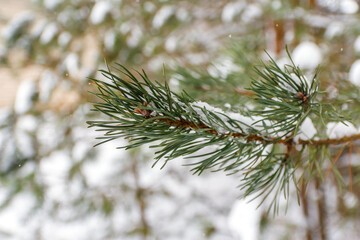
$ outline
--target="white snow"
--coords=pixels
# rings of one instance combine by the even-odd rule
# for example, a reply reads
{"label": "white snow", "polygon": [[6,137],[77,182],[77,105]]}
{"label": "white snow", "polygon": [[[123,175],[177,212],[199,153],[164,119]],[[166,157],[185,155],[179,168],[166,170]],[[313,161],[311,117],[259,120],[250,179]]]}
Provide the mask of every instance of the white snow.
{"label": "white snow", "polygon": [[59,35],[58,40],[58,44],[63,47],[66,47],[70,42],[72,38],[72,35],[68,32],[63,32]]}
{"label": "white snow", "polygon": [[226,108],[229,110],[231,109],[231,104],[229,103],[225,103],[224,106]]}
{"label": "white snow", "polygon": [[345,192],[345,194],[343,196],[344,203],[348,209],[353,208],[357,207],[357,206],[359,203],[358,198],[354,193],[350,192]]}
{"label": "white snow", "polygon": [[296,83],[301,84],[301,82],[306,82],[310,87],[311,83],[311,80],[310,80],[305,76],[304,75],[299,77],[301,77],[301,80],[296,74],[292,73],[290,74],[292,78]]}
{"label": "white snow", "polygon": [[56,23],[52,22],[53,23],[49,23],[45,28],[40,37],[40,43],[45,44],[43,45],[50,43],[54,38],[59,31],[59,29]]}
{"label": "white snow", "polygon": [[67,197],[65,193],[66,189],[65,182],[71,166],[71,160],[68,154],[64,151],[53,151],[49,156],[42,159],[40,163],[39,170],[44,182],[46,182],[47,186],[46,197],[55,200],[65,200]]}
{"label": "white snow", "polygon": [[[65,9],[62,11],[60,11],[57,17],[57,22],[61,24],[66,26],[70,24],[71,24],[71,22],[74,17],[74,11],[75,10],[67,8],[69,9]],[[75,13],[78,14],[80,13]],[[78,15],[77,17],[79,17]]]}
{"label": "white snow", "polygon": [[352,65],[350,69],[349,76],[349,80],[355,85],[359,87],[360,87],[360,59],[358,60],[356,60]]}
{"label": "white snow", "polygon": [[199,65],[208,63],[208,61],[209,59],[207,54],[203,53],[187,53],[185,56],[186,61],[193,65]]}
{"label": "white snow", "polygon": [[271,5],[273,10],[279,10],[282,6],[282,5],[281,1],[275,0],[276,1],[272,1]]}
{"label": "white snow", "polygon": [[184,8],[178,8],[176,12],[176,18],[181,21],[187,21],[185,20],[189,19],[189,15],[188,11]]}
{"label": "white snow", "polygon": [[332,21],[329,17],[321,15],[309,14],[306,15],[306,17],[304,16],[305,14],[300,15],[302,16],[297,16],[303,18],[304,22],[310,27],[323,28],[325,29],[333,20]]}
{"label": "white snow", "polygon": [[[3,107],[1,108],[0,109],[0,127],[1,127],[8,124],[8,122],[12,114],[12,111],[10,107]],[[0,145],[1,147],[1,143]]]}
{"label": "white snow", "polygon": [[[309,80],[305,75],[301,76],[301,80],[295,73],[291,73],[290,76],[297,84],[301,85],[301,83],[307,83],[309,87],[310,85],[311,87],[311,80]],[[298,90],[292,87],[292,86],[285,82],[281,82],[281,85],[287,89],[287,90],[291,92],[296,93],[298,92]],[[273,98],[274,100],[281,101],[280,99],[274,98]]]}
{"label": "white snow", "polygon": [[[36,199],[35,199],[34,195],[28,192],[22,192],[17,194],[11,202],[10,200],[9,206],[1,210],[0,225],[0,233],[9,233],[10,235],[14,235],[19,238],[10,238],[13,239],[24,239],[28,238],[29,230],[26,223],[27,223],[26,219],[30,216],[31,210],[35,207],[36,203]],[[6,236],[5,234],[1,236]]]}
{"label": "white snow", "polygon": [[263,13],[262,10],[262,8],[257,4],[250,4],[245,8],[243,13],[242,14],[241,18],[243,22],[247,23],[252,21],[256,19],[261,17]]}
{"label": "white snow", "polygon": [[37,136],[37,140],[39,144],[39,151],[40,153],[45,152],[45,155],[46,154],[54,150],[63,139],[64,137],[64,130],[59,122],[58,123],[59,120],[55,114],[49,111],[43,113],[44,121],[41,125],[38,126]]}
{"label": "white snow", "polygon": [[153,71],[157,71],[163,68],[165,61],[167,64],[168,67],[169,65],[169,59],[167,59],[163,56],[162,55],[158,55],[158,56],[151,58],[147,65],[150,70]]}
{"label": "white snow", "polygon": [[237,200],[234,204],[229,215],[228,220],[228,224],[231,231],[235,239],[248,240],[253,240],[258,239],[259,229],[260,227],[261,211],[256,209],[258,204],[255,200],[251,202],[247,202],[246,200]]}
{"label": "white snow", "polygon": [[10,23],[6,25],[2,32],[2,35],[4,39],[8,41],[19,35],[34,21],[35,17],[32,13],[28,12],[22,12],[14,17],[10,22]]}
{"label": "white snow", "polygon": [[358,12],[359,6],[356,0],[317,0],[317,4],[319,4],[319,6],[324,7],[328,9],[333,12],[337,13],[350,14],[354,14]]}
{"label": "white snow", "polygon": [[[19,129],[15,132],[16,142],[18,149],[18,150],[22,157],[27,158],[31,158],[35,156],[35,147],[31,136],[27,133]],[[21,167],[21,165],[18,166]]]}
{"label": "white snow", "polygon": [[165,42],[165,49],[169,52],[174,52],[176,50],[177,46],[177,42],[178,40],[176,36],[171,36],[167,38]]}
{"label": "white snow", "polygon": [[7,48],[4,46],[0,46],[0,61],[4,61],[2,60],[5,59],[8,52],[8,48]]}
{"label": "white snow", "polygon": [[139,44],[143,34],[141,28],[138,26],[134,26],[131,30],[130,36],[126,39],[127,44],[130,48],[134,48],[135,47]]}
{"label": "white snow", "polygon": [[75,53],[71,53],[67,55],[63,63],[66,70],[71,77],[75,78],[79,75],[80,71],[79,60],[79,56]]}
{"label": "white snow", "polygon": [[315,43],[307,41],[301,43],[295,48],[293,52],[293,57],[292,55],[295,64],[302,68],[306,69],[311,70],[315,69],[322,61],[322,54],[321,50]]}
{"label": "white snow", "polygon": [[345,27],[343,23],[339,21],[334,21],[327,27],[325,33],[325,37],[328,39],[332,39],[339,36],[343,34],[344,30]]}
{"label": "white snow", "polygon": [[116,35],[114,31],[113,30],[109,30],[105,33],[104,40],[104,46],[106,50],[110,52],[114,50],[114,48],[116,40]]}
{"label": "white snow", "polygon": [[33,106],[34,101],[36,96],[38,92],[38,88],[36,82],[32,80],[24,80],[20,85],[17,92],[16,96],[14,109],[17,114],[22,114],[28,112]]}
{"label": "white snow", "polygon": [[44,0],[44,2],[43,3],[46,8],[50,10],[54,10],[64,1],[62,0]]}
{"label": "white snow", "polygon": [[214,61],[213,65],[211,65],[207,68],[208,72],[212,77],[217,78],[225,79],[227,76],[233,72],[241,70],[241,68],[235,64],[231,58],[227,57],[222,57]]}
{"label": "white snow", "polygon": [[[100,157],[93,161],[88,161],[83,165],[84,174],[87,180],[87,182],[90,186],[95,187],[102,186],[107,183],[112,174],[115,174],[116,170],[114,167],[115,163],[127,155],[124,149],[117,149],[117,147],[126,145],[121,141],[111,141],[106,144],[100,145],[97,150]],[[72,152],[77,155],[77,157],[81,157],[81,153]],[[79,151],[78,149],[74,151]]]}
{"label": "white snow", "polygon": [[[251,118],[246,116],[241,115],[240,113],[236,113],[230,112],[225,113],[222,109],[218,108],[212,106],[207,103],[200,101],[198,101],[191,104],[191,107],[199,114],[202,119],[201,119],[205,124],[209,123],[209,121],[203,111],[203,109],[207,109],[205,110],[212,113],[215,113],[217,117],[218,117],[225,123],[229,122],[229,119],[236,121],[239,126],[244,130],[242,131],[246,131],[250,126],[256,129],[259,127],[257,125],[253,125],[255,121],[259,120],[259,117],[255,117]],[[234,127],[229,124],[225,126],[229,129],[223,129],[225,128],[219,126],[216,130],[220,133],[228,133],[230,129],[231,130],[235,132],[241,132],[241,129]],[[226,115],[230,118],[223,116]]]}
{"label": "white snow", "polygon": [[283,57],[277,60],[276,61],[277,64],[284,72],[286,65],[291,65],[291,63],[288,57]]}
{"label": "white snow", "polygon": [[99,214],[89,214],[86,218],[73,221],[66,222],[59,220],[54,219],[43,221],[43,228],[42,235],[44,239],[61,240],[83,239],[81,240],[89,239],[107,239],[106,232],[107,232],[106,227],[107,220]]}
{"label": "white snow", "polygon": [[354,50],[357,51],[355,52],[359,54],[360,52],[360,36],[358,36],[355,41],[354,44]]}
{"label": "white snow", "polygon": [[340,5],[339,7],[341,12],[345,14],[354,14],[358,12],[359,7],[358,3],[354,0],[342,0],[338,3],[340,3]]}
{"label": "white snow", "polygon": [[273,150],[274,145],[272,144],[268,144],[262,151],[261,155],[259,159],[262,161],[266,159],[266,158]]}
{"label": "white snow", "polygon": [[96,2],[91,12],[90,17],[90,22],[93,24],[99,24],[103,22],[108,15],[109,15],[112,8],[112,6],[110,2],[106,1],[100,1]]}
{"label": "white snow", "polygon": [[3,150],[2,151],[2,163],[1,165],[2,169],[9,169],[9,168],[15,160],[16,162],[15,155],[17,150],[15,141],[12,135],[13,134],[8,131],[2,131],[1,135],[0,136],[0,144]]}
{"label": "white snow", "polygon": [[316,135],[317,131],[312,121],[309,117],[307,117],[300,126],[299,129],[299,133],[295,136],[294,141],[297,142],[298,142],[299,139],[303,140],[307,140],[311,139]]}
{"label": "white snow", "polygon": [[33,27],[32,26],[31,32],[32,33],[30,33],[32,37],[37,38],[41,35],[45,28],[47,24],[47,22],[44,18],[43,20],[37,21]]}
{"label": "white snow", "polygon": [[76,142],[72,150],[72,158],[76,161],[80,161],[84,159],[88,153],[89,151],[93,149],[92,145],[93,145],[92,143],[88,141],[81,140]]}
{"label": "white snow", "polygon": [[22,115],[18,117],[16,124],[16,129],[25,132],[32,133],[36,130],[39,123],[38,119],[33,115],[29,114],[27,115]]}
{"label": "white snow", "polygon": [[120,28],[120,32],[124,35],[125,35],[131,30],[132,26],[129,22],[125,22],[121,24],[119,30]]}
{"label": "white snow", "polygon": [[328,92],[330,100],[331,99],[333,99],[337,97],[338,95],[338,90],[335,86],[331,85],[329,85],[326,89],[327,93]]}
{"label": "white snow", "polygon": [[173,6],[164,6],[159,10],[158,10],[154,18],[153,19],[152,24],[154,28],[158,29],[162,27],[166,22],[175,12],[175,10]]}
{"label": "white snow", "polygon": [[174,91],[176,93],[177,93],[181,92],[179,79],[175,76],[176,77],[172,76],[171,77],[169,80],[169,85],[173,92]]}
{"label": "white snow", "polygon": [[[201,120],[204,124],[211,125],[215,122],[208,119],[203,111],[206,109],[206,111],[214,114],[224,122],[227,126],[219,126],[215,127],[217,132],[224,134],[229,133],[229,131],[238,132],[247,132],[251,128],[261,131],[263,130],[263,124],[267,125],[271,125],[272,123],[268,121],[264,121],[260,116],[253,116],[251,117],[245,116],[239,113],[229,112],[224,112],[222,109],[214,107],[202,101],[198,101],[190,104],[191,106],[196,112],[200,116]],[[302,124],[299,128],[299,134],[294,138],[296,143],[299,139],[306,140],[311,139],[315,136],[317,132],[315,127],[310,118],[306,118]],[[229,123],[229,119],[236,122],[239,127],[233,126]],[[282,135],[283,133],[281,132],[277,135]],[[187,112],[189,110],[183,109]]]}
{"label": "white snow", "polygon": [[156,9],[156,8],[155,4],[150,1],[146,1],[144,4],[144,10],[150,13],[153,13]]}
{"label": "white snow", "polygon": [[42,73],[39,84],[40,93],[39,96],[40,101],[44,102],[48,101],[53,89],[54,89],[58,81],[58,79],[54,72],[50,71],[52,70],[47,69]]}
{"label": "white snow", "polygon": [[240,1],[236,2],[232,2],[225,5],[222,12],[222,21],[225,23],[232,22],[235,17],[243,10],[247,3]]}
{"label": "white snow", "polygon": [[359,133],[359,130],[351,123],[347,121],[343,122],[345,123],[337,122],[331,122],[327,124],[327,128],[326,132],[328,137],[331,139],[341,138],[344,137],[353,135]]}
{"label": "white snow", "polygon": [[[58,150],[60,151],[55,151],[51,153],[48,157],[43,158],[40,163],[40,171],[41,175],[51,181],[51,184],[54,180],[57,184],[58,181],[64,181],[68,173],[68,171],[71,166],[71,160],[68,154],[64,151]],[[47,183],[50,185],[50,182]]]}

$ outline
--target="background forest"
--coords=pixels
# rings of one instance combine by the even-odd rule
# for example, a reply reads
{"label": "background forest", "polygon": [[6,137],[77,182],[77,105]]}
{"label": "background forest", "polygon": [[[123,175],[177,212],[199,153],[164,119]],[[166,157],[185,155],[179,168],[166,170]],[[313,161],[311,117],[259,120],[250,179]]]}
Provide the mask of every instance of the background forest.
{"label": "background forest", "polygon": [[159,239],[213,240],[298,239],[360,239],[360,215],[359,208],[360,186],[360,151],[356,146],[333,150],[337,155],[335,171],[309,182],[307,191],[302,191],[300,207],[294,189],[288,205],[283,200],[278,216],[267,215],[267,204],[258,207],[260,200],[239,200],[239,176],[207,171],[200,176],[192,175],[184,158],[169,162],[165,168],[160,170],[161,163],[152,168],[154,150],[145,146],[129,151],[116,148],[125,145],[123,138],[93,148],[99,133],[87,128],[86,121],[105,118],[90,110],[94,101],[99,101],[88,92],[95,89],[89,78],[104,79],[98,70],[118,62],[129,68],[144,69],[151,79],[168,82],[172,90],[179,91],[185,89],[192,97],[209,103],[224,110],[230,110],[239,106],[251,107],[247,100],[252,94],[246,90],[255,74],[253,68],[261,59],[268,60],[265,49],[280,66],[290,62],[285,49],[287,45],[296,64],[311,74],[319,64],[322,68],[319,77],[324,97],[347,116],[354,120],[354,131],[359,131],[360,107],[360,29],[359,1],[353,0],[196,0],[192,1],[162,0],[156,1],[130,0],[0,0],[0,232],[0,239],[48,240]]}

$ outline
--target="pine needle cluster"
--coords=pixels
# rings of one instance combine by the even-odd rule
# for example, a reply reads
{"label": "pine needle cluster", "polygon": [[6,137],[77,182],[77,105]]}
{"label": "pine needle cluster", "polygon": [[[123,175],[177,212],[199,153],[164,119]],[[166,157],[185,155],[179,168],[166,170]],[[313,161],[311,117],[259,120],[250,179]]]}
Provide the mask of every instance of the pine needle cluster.
{"label": "pine needle cluster", "polygon": [[94,94],[103,101],[94,104],[94,110],[109,116],[109,120],[89,121],[89,127],[96,127],[98,131],[105,132],[99,144],[119,138],[126,138],[129,144],[120,147],[129,149],[150,143],[152,148],[156,148],[155,164],[162,160],[163,167],[170,160],[180,157],[191,159],[192,173],[199,174],[206,170],[224,171],[229,174],[240,173],[241,178],[240,187],[243,197],[262,197],[263,201],[270,196],[272,209],[277,210],[279,197],[283,195],[288,199],[291,184],[297,185],[299,181],[294,174],[306,164],[304,152],[307,146],[332,144],[330,139],[303,139],[299,137],[301,125],[308,116],[315,116],[326,120],[344,121],[343,117],[336,113],[330,105],[319,102],[317,97],[320,87],[317,80],[318,70],[310,81],[294,63],[289,55],[292,65],[286,65],[282,68],[272,59],[254,68],[257,76],[246,91],[252,92],[252,97],[257,106],[254,110],[246,110],[237,112],[227,112],[203,102],[195,100],[185,92],[178,94],[172,91],[168,84],[150,80],[145,71],[131,71],[121,64],[116,64],[113,68],[119,75],[109,69],[100,71],[107,81],[92,79],[98,90]]}

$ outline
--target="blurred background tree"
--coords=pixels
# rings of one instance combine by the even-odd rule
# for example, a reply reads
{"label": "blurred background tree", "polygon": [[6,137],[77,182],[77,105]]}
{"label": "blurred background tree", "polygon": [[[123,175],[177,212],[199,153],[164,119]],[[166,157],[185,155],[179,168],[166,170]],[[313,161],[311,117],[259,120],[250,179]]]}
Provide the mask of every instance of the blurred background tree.
{"label": "blurred background tree", "polygon": [[[195,98],[206,101],[226,110],[244,106],[249,93],[245,90],[254,74],[251,70],[266,49],[280,65],[286,63],[285,45],[289,46],[295,61],[311,73],[319,63],[323,67],[320,76],[323,97],[354,119],[359,119],[360,52],[359,3],[354,0],[281,0],[231,1],[211,0],[180,1],[108,0],[0,0],[0,28],[2,35],[0,42],[0,67],[2,91],[0,97],[0,180],[0,235],[2,239],[219,239],[360,239],[359,226],[359,151],[348,146],[338,151],[337,168],[347,182],[341,192],[337,186],[337,177],[330,176],[324,181],[317,180],[309,183],[308,191],[301,195],[302,206],[291,200],[287,212],[273,218],[265,215],[267,209],[263,206],[256,210],[257,202],[247,203],[236,198],[240,195],[236,187],[239,178],[218,173],[207,173],[201,177],[193,176],[181,165],[184,161],[174,161],[161,171],[151,168],[153,152],[145,147],[129,152],[117,149],[124,140],[93,148],[95,132],[86,128],[85,120],[100,118],[97,114],[90,112],[91,102],[96,100],[87,92],[92,89],[87,77],[103,78],[96,70],[106,68],[105,63],[120,62],[128,67],[143,68],[160,82],[168,79],[172,89],[185,89]],[[351,157],[351,169],[348,161]]]}

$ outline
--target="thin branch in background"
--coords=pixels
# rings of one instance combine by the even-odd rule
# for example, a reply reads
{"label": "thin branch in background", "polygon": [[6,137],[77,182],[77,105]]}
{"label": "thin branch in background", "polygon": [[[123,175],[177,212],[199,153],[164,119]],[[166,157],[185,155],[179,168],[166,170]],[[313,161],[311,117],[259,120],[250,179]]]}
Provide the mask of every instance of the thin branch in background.
{"label": "thin branch in background", "polygon": [[316,0],[309,0],[310,9],[312,9],[316,8]]}
{"label": "thin branch in background", "polygon": [[243,96],[247,96],[251,97],[255,95],[255,91],[254,93],[253,91],[240,88],[235,88],[235,92]]}
{"label": "thin branch in background", "polygon": [[311,226],[309,216],[309,211],[308,200],[306,192],[307,188],[305,183],[304,180],[301,184],[300,191],[300,195],[302,206],[303,213],[305,217],[306,221],[306,240],[312,240]]}
{"label": "thin branch in background", "polygon": [[315,177],[315,186],[317,193],[318,196],[317,201],[317,205],[319,217],[319,222],[320,234],[321,240],[327,240],[327,209],[326,198],[325,193],[324,186],[317,177],[316,179]]}
{"label": "thin branch in background", "polygon": [[351,163],[352,153],[353,145],[351,141],[349,144],[349,163],[348,167],[349,175],[349,191],[352,192],[353,192],[352,185],[353,185],[352,178],[352,168]]}
{"label": "thin branch in background", "polygon": [[332,166],[331,164],[327,171],[325,178],[328,178],[329,174],[330,174],[333,167],[336,163],[339,158],[344,150],[345,147],[342,147],[332,161]]}
{"label": "thin branch in background", "polygon": [[145,212],[146,208],[145,195],[145,189],[143,189],[140,185],[139,181],[138,164],[138,159],[134,157],[132,159],[133,164],[132,162],[131,170],[134,178],[135,186],[135,192],[137,201],[139,205],[140,214],[141,228],[141,232],[143,236],[143,240],[146,240],[148,235],[150,234],[150,227],[146,218],[146,214]]}
{"label": "thin branch in background", "polygon": [[347,136],[343,137],[334,139],[329,139],[311,140],[304,140],[300,139],[299,142],[300,144],[307,145],[319,146],[322,145],[338,145],[355,141],[360,139],[360,134],[353,134],[355,135]]}
{"label": "thin branch in background", "polygon": [[273,26],[275,33],[275,51],[278,56],[284,48],[285,27],[285,24],[283,20],[284,19],[278,19],[273,21]]}

